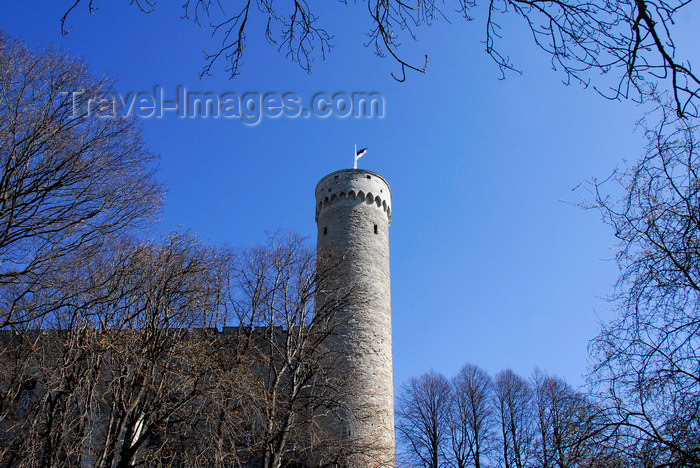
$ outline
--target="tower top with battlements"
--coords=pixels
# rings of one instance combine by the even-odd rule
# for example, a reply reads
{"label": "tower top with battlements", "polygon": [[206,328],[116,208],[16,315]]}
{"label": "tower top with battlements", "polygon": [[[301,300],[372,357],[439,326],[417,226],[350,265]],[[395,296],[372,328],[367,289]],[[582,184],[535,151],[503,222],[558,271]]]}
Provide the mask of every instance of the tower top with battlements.
{"label": "tower top with battlements", "polygon": [[361,169],[344,169],[329,174],[320,180],[316,187],[315,193],[317,202],[315,218],[317,222],[320,214],[328,207],[336,203],[350,201],[354,202],[361,201],[370,205],[374,204],[386,214],[389,224],[391,220],[391,189],[387,181],[380,175],[370,171]]}

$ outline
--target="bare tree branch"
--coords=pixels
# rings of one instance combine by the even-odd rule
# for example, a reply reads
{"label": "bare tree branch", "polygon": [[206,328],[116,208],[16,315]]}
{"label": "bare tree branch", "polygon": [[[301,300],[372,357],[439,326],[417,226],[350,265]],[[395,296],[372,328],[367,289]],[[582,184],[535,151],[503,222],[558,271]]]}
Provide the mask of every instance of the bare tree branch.
{"label": "bare tree branch", "polygon": [[[675,110],[679,116],[697,116],[700,80],[688,61],[678,58],[674,32],[675,19],[693,0],[489,0],[484,12],[486,24],[485,39],[486,51],[499,66],[503,79],[508,71],[520,72],[498,43],[505,31],[501,27],[503,17],[510,13],[522,19],[530,31],[534,44],[551,57],[552,68],[563,72],[566,85],[573,82],[592,87],[606,98],[646,101],[662,86],[673,95]],[[239,74],[246,45],[246,34],[258,15],[265,25],[264,38],[308,72],[315,56],[324,57],[331,47],[332,35],[319,24],[319,18],[306,0],[294,0],[282,5],[269,0],[217,2],[210,0],[187,0],[184,4],[185,18],[192,18],[197,24],[206,19],[213,36],[219,38],[220,44],[214,51],[205,53],[206,64],[201,75],[211,74],[215,64],[222,59],[231,78]],[[370,23],[367,46],[371,45],[379,57],[390,56],[400,67],[400,74],[391,74],[398,81],[405,81],[407,71],[424,73],[427,68],[427,55],[419,64],[399,53],[401,35],[415,40],[418,29],[440,20],[451,20],[437,1],[365,0]],[[478,11],[476,0],[456,0],[454,13],[469,22]],[[66,19],[82,0],[77,0],[67,10],[61,21],[64,34]],[[151,12],[156,4],[149,2],[145,6],[135,2],[142,11]],[[88,9],[94,13],[93,0],[89,0]],[[356,4],[341,0],[350,7]]]}

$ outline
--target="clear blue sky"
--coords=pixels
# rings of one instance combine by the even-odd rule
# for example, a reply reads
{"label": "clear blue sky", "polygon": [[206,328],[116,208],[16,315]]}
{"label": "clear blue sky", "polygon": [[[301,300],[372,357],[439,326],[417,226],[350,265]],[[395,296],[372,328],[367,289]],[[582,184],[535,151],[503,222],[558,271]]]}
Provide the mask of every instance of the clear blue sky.
{"label": "clear blue sky", "polygon": [[[201,92],[294,92],[307,99],[319,92],[379,92],[385,97],[386,113],[384,119],[267,119],[253,128],[234,120],[164,118],[142,120],[149,147],[161,156],[160,177],[170,189],[160,228],[162,232],[183,225],[213,243],[247,247],[264,242],[266,231],[292,230],[315,240],[314,189],[317,181],[331,171],[351,167],[353,144],[370,148],[359,166],[382,174],[393,187],[393,220],[390,228],[395,386],[432,368],[451,377],[467,361],[494,373],[508,367],[525,376],[537,366],[578,386],[588,365],[587,342],[598,332],[598,320],[611,317],[612,307],[600,298],[609,294],[617,271],[610,248],[615,239],[596,214],[565,203],[579,201],[584,193],[571,190],[587,177],[606,177],[623,158],[635,159],[642,149],[642,134],[633,130],[644,109],[629,102],[609,102],[590,90],[561,84],[562,76],[551,70],[547,57],[534,49],[522,25],[509,23],[502,45],[525,73],[500,82],[498,69],[484,52],[482,21],[441,23],[423,31],[416,43],[405,37],[401,51],[418,62],[426,52],[429,56],[428,74],[410,74],[405,83],[396,83],[389,74],[398,67],[364,47],[369,22],[363,5],[347,7],[338,2],[317,2],[321,19],[335,36],[334,47],[326,61],[316,60],[309,76],[263,40],[261,25],[252,24],[242,75],[231,82],[220,66],[211,78],[198,79],[203,49],[216,47],[207,30],[182,20],[179,2],[159,2],[156,12],[146,16],[124,2],[97,1],[98,13],[89,16],[83,4],[69,21],[74,27],[67,37],[60,36],[59,19],[72,0],[4,2],[0,26],[7,34],[18,36],[33,46],[52,43],[86,59],[94,73],[115,76],[120,92],[147,92],[159,85],[172,96],[179,85]],[[689,14],[678,22],[689,50],[700,42],[692,26],[700,16]]]}

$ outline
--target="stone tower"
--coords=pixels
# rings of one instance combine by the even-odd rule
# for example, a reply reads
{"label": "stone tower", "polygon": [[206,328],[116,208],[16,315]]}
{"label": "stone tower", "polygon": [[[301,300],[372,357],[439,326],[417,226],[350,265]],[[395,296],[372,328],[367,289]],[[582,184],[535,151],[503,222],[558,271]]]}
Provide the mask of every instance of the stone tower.
{"label": "stone tower", "polygon": [[388,183],[379,175],[369,171],[357,169],[348,169],[331,173],[322,179],[316,187],[317,256],[319,276],[319,289],[316,299],[317,305],[336,301],[341,322],[334,343],[340,363],[348,382],[343,392],[343,398],[347,413],[341,415],[338,431],[348,447],[354,447],[358,455],[351,455],[347,463],[354,467],[394,466],[394,419],[390,288],[389,231],[391,219],[391,192]]}

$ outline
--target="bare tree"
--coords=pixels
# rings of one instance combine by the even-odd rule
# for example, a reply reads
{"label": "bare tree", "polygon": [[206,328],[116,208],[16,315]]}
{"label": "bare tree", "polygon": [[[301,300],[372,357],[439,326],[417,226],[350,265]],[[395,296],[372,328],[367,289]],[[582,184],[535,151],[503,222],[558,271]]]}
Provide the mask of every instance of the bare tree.
{"label": "bare tree", "polygon": [[337,355],[329,341],[337,329],[336,310],[346,304],[337,299],[332,307],[314,307],[316,273],[314,256],[298,236],[273,236],[269,246],[226,254],[205,246],[188,235],[175,234],[162,243],[122,241],[95,249],[85,246],[62,260],[64,265],[48,272],[44,282],[68,300],[61,307],[2,333],[0,385],[0,461],[7,466],[55,466],[61,463],[106,467],[147,466],[226,466],[248,464],[276,467],[291,463],[318,465],[341,463],[356,451],[373,449],[344,444],[333,426],[343,408],[339,392],[353,389],[337,366]]}
{"label": "bare tree", "polygon": [[342,324],[340,309],[348,306],[351,295],[348,291],[338,290],[331,300],[321,303],[315,302],[317,287],[326,272],[317,268],[315,255],[306,245],[303,238],[293,234],[273,234],[266,246],[234,252],[232,266],[228,271],[225,303],[226,313],[238,326],[236,339],[240,353],[255,367],[261,387],[265,390],[265,398],[256,400],[248,409],[251,426],[250,439],[254,441],[256,455],[262,466],[276,468],[285,463],[298,462],[321,466],[341,462],[357,451],[369,452],[373,448],[355,446],[336,430],[345,414],[343,402],[347,392],[360,391],[345,379],[335,340]]}
{"label": "bare tree", "polygon": [[478,468],[484,466],[494,442],[494,429],[495,423],[493,407],[493,383],[491,377],[482,369],[474,365],[466,364],[452,381],[452,417],[450,423],[453,462],[460,468],[471,466]]}
{"label": "bare tree", "polygon": [[575,390],[563,380],[535,371],[531,383],[509,370],[498,373],[494,382],[480,367],[467,363],[452,381],[449,406],[445,409],[438,396],[448,391],[442,387],[443,378],[438,374],[427,374],[409,381],[399,399],[397,409],[397,428],[406,466],[434,466],[528,468],[535,466],[545,468],[611,468],[659,466],[653,448],[646,444],[642,450],[624,445],[629,439],[629,431],[620,427],[611,419],[608,410],[591,396]]}
{"label": "bare tree", "polygon": [[495,44],[503,32],[496,17],[500,13],[511,12],[522,18],[530,29],[535,44],[550,56],[553,68],[563,70],[568,84],[572,80],[588,86],[591,80],[587,72],[592,71],[601,75],[614,73],[611,84],[598,83],[593,86],[602,95],[612,99],[631,98],[640,101],[650,98],[656,90],[655,83],[665,81],[674,99],[675,111],[681,116],[697,116],[700,87],[700,77],[693,72],[689,61],[677,58],[673,31],[674,17],[691,3],[686,1],[644,0],[593,1],[587,0],[556,1],[545,4],[529,0],[490,0],[486,39],[487,51],[504,71],[514,69],[510,59],[499,51]]}
{"label": "bare tree", "polygon": [[[433,0],[408,2],[393,0],[369,0],[356,4],[367,7],[370,42],[379,56],[388,55],[399,64],[402,73],[393,76],[400,81],[406,80],[406,69],[425,73],[428,59],[415,62],[405,58],[398,50],[402,36],[416,38],[416,29],[440,19],[449,20],[454,13],[469,21],[480,13],[486,23],[485,50],[495,61],[503,72],[517,69],[506,52],[500,49],[497,42],[505,33],[501,26],[504,15],[511,14],[521,19],[530,30],[535,45],[550,56],[553,68],[561,70],[567,82],[575,81],[588,86],[591,81],[590,71],[598,75],[613,75],[611,84],[601,80],[593,87],[605,96],[613,99],[622,98],[646,99],[657,81],[667,82],[678,115],[697,115],[700,86],[700,77],[693,71],[690,62],[678,57],[673,28],[675,18],[687,9],[693,1],[677,0],[562,0],[544,3],[533,0],[490,0],[480,9],[475,0],[456,0],[451,8],[443,10],[440,3]],[[233,77],[239,73],[246,44],[247,33],[256,19],[265,23],[264,35],[266,40],[307,71],[317,53],[323,58],[330,49],[332,36],[319,22],[319,16],[308,2],[295,0],[286,6],[280,6],[269,0],[246,0],[239,2],[214,2],[210,0],[189,0],[184,3],[184,15],[199,24],[206,22],[212,33],[220,42],[214,53],[206,53],[206,64],[201,74],[209,74],[217,61],[225,59],[227,72]],[[69,14],[82,2],[87,3],[90,12],[95,12],[95,0],[75,0],[61,19],[62,32],[66,34]],[[132,2],[143,12],[151,12],[157,7],[154,0]],[[356,5],[342,0],[347,5]]]}
{"label": "bare tree", "polygon": [[[192,452],[196,432],[202,431],[213,404],[210,397],[226,377],[228,386],[235,385],[239,368],[227,369],[218,366],[218,356],[227,350],[217,333],[205,327],[215,324],[219,287],[217,254],[185,235],[173,235],[161,245],[149,243],[115,245],[112,250],[82,251],[73,264],[76,275],[68,278],[53,278],[53,287],[70,289],[72,300],[53,312],[37,319],[26,328],[5,332],[1,355],[3,364],[1,432],[3,462],[9,466],[57,466],[63,464],[108,467],[125,467],[137,462],[160,463],[170,458]],[[29,390],[23,402],[12,396]]]}
{"label": "bare tree", "polygon": [[672,109],[661,104],[659,124],[646,122],[647,150],[639,161],[602,182],[593,181],[590,186],[594,197],[593,206],[602,212],[604,222],[612,227],[618,240],[616,256],[621,272],[612,298],[619,306],[619,317],[604,327],[591,346],[598,363],[591,377],[607,405],[611,421],[622,440],[622,448],[631,456],[636,457],[638,466],[694,466],[700,464],[700,374],[698,366],[700,359],[700,180],[696,120],[674,118]]}
{"label": "bare tree", "polygon": [[496,412],[499,423],[501,452],[502,456],[501,461],[505,468],[524,468],[529,466],[533,452],[533,437],[534,428],[533,424],[532,389],[527,381],[508,369],[498,373],[494,379]]}
{"label": "bare tree", "polygon": [[[88,99],[109,94],[112,83],[106,79],[95,79],[81,60],[71,59],[60,51],[45,49],[34,52],[23,43],[0,32],[0,328],[30,320],[60,304],[62,299],[44,294],[42,282],[46,272],[56,268],[63,258],[85,245],[96,245],[146,223],[159,207],[162,191],[153,178],[154,157],[144,146],[138,124],[132,119],[109,119],[89,117]],[[41,307],[30,310],[25,307],[29,302]],[[37,295],[43,296],[38,302],[32,298]]]}
{"label": "bare tree", "polygon": [[355,391],[336,366],[337,354],[331,340],[338,327],[337,310],[345,305],[348,291],[337,291],[332,303],[314,306],[316,284],[323,273],[316,270],[315,257],[298,236],[273,236],[269,246],[227,254],[203,245],[189,235],[176,233],[160,243],[133,240],[134,230],[147,222],[160,203],[161,187],[153,181],[152,155],[144,149],[135,120],[96,117],[95,100],[110,94],[111,82],[92,78],[84,65],[50,49],[32,52],[23,44],[0,34],[0,202],[0,362],[0,461],[9,466],[55,466],[59,464],[122,467],[143,464],[162,466],[185,463],[195,466],[229,466],[233,463],[257,463],[276,468],[287,462],[338,463],[356,450],[371,449],[342,443],[328,421],[340,418],[341,391]]}
{"label": "bare tree", "polygon": [[532,379],[533,384],[537,431],[536,452],[537,466],[544,468],[569,468],[587,466],[620,466],[616,461],[615,441],[605,429],[608,422],[602,409],[593,403],[588,396],[576,391],[562,379],[547,375],[536,369]]}
{"label": "bare tree", "polygon": [[[148,243],[138,245],[129,255],[128,268],[122,283],[127,293],[118,298],[123,307],[111,308],[103,319],[111,345],[116,351],[103,356],[100,380],[105,383],[101,396],[104,410],[99,413],[101,432],[93,435],[99,443],[94,466],[131,466],[135,460],[166,459],[164,451],[181,445],[180,440],[189,436],[195,431],[203,409],[198,401],[216,386],[220,371],[211,359],[221,349],[216,332],[207,328],[215,325],[218,289],[216,254],[187,235],[175,235],[168,238],[162,247]],[[187,453],[186,447],[178,453]]]}
{"label": "bare tree", "polygon": [[451,395],[450,381],[441,374],[433,372],[429,372],[417,378],[411,378],[398,397],[397,422],[396,426],[399,438],[409,448],[411,457],[423,466],[437,468],[444,462],[448,450]]}

